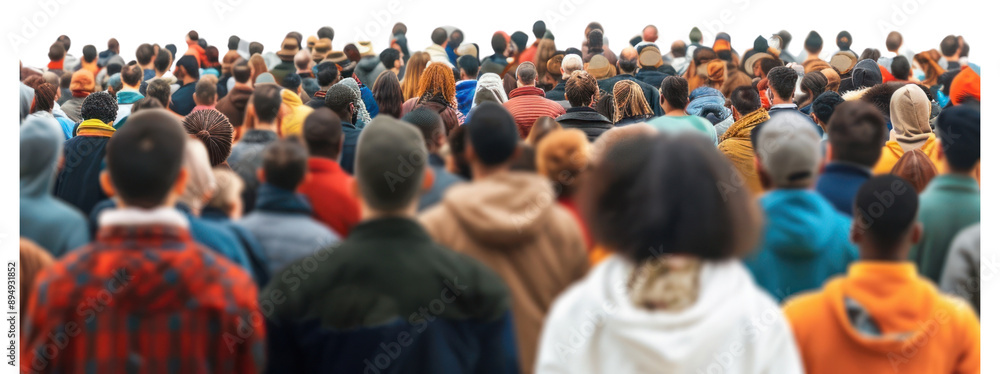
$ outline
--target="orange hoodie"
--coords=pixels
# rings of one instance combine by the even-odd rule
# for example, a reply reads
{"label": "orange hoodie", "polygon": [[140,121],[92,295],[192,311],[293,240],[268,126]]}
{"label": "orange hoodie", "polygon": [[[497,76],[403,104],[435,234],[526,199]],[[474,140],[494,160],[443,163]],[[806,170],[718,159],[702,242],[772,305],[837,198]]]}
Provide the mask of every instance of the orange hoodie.
{"label": "orange hoodie", "polygon": [[[891,140],[886,142],[879,160],[873,169],[873,175],[889,174],[894,166],[905,152],[897,141]],[[940,175],[944,169],[943,159],[938,157],[939,149],[937,146],[937,140],[933,132],[926,140],[924,144],[919,147],[931,160]]]}
{"label": "orange hoodie", "polygon": [[[933,283],[918,276],[915,266],[907,262],[860,261],[851,266],[846,277],[838,277],[829,281],[821,291],[805,294],[792,299],[785,304],[784,312],[792,327],[802,358],[805,371],[812,374],[843,373],[980,373],[980,325],[975,313],[967,303],[955,297],[939,293]],[[848,297],[861,305],[881,331],[879,337],[863,333],[855,328],[848,316],[844,300]]]}

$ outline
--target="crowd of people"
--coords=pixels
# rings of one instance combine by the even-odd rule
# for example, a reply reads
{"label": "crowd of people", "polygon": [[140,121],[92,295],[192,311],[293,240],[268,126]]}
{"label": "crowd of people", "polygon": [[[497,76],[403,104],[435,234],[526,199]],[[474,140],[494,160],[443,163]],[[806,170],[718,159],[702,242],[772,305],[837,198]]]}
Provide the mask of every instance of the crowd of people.
{"label": "crowd of people", "polygon": [[47,67],[20,67],[20,271],[22,372],[529,373],[681,372],[688,373],[980,373],[980,67],[969,60],[969,46],[961,36],[947,35],[936,49],[915,53],[905,47],[900,32],[888,33],[884,47],[857,48],[846,30],[836,35],[834,53],[815,30],[805,37],[802,56],[787,52],[793,37],[786,31],[757,37],[751,48],[737,49],[726,32],[708,42],[697,27],[685,39],[664,44],[651,24],[613,50],[600,22],[587,25],[582,43],[559,42],[540,20],[527,33],[496,31],[488,47],[466,42],[460,28],[436,28],[428,39],[409,40],[405,24],[395,24],[387,47],[379,51],[372,41],[354,41],[336,50],[333,27],[321,27],[313,37],[290,31],[273,50],[233,35],[222,49],[190,30],[185,46],[141,44],[127,63],[115,38],[103,52],[88,44],[77,59],[65,34],[50,46]]}

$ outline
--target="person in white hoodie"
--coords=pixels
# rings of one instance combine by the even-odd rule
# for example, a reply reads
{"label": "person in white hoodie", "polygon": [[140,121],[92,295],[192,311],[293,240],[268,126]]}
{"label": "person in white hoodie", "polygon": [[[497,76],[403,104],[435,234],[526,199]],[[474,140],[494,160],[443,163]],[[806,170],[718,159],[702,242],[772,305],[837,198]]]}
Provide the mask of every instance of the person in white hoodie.
{"label": "person in white hoodie", "polygon": [[536,373],[803,373],[801,361],[790,327],[773,298],[755,285],[752,275],[736,259],[752,247],[760,230],[760,215],[744,187],[718,188],[736,178],[729,162],[698,134],[655,135],[637,134],[617,141],[606,150],[582,192],[583,212],[596,242],[613,253],[590,271],[588,275],[557,298],[549,312],[542,334],[535,368]]}

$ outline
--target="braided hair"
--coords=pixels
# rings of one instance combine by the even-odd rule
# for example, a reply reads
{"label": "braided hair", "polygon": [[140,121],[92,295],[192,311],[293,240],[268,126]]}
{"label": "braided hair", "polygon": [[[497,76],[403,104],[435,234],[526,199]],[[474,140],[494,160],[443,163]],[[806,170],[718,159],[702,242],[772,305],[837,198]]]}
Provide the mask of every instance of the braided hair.
{"label": "braided hair", "polygon": [[614,106],[614,114],[613,122],[617,123],[624,118],[643,115],[647,116],[654,114],[646,101],[642,88],[636,82],[629,80],[623,80],[616,83],[613,88]]}
{"label": "braided hair", "polygon": [[214,167],[225,162],[231,153],[233,135],[234,129],[227,117],[216,110],[200,110],[191,113],[184,118],[182,122],[186,132],[202,142],[205,146],[208,152],[212,167]]}

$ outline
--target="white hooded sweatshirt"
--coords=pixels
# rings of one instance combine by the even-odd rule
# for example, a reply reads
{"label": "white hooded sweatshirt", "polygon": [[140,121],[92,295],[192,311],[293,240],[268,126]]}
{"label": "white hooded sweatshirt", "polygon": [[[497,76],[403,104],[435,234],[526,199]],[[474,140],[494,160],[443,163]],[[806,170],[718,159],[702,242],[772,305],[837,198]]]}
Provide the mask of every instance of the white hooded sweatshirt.
{"label": "white hooded sweatshirt", "polygon": [[635,307],[629,300],[626,287],[634,265],[621,256],[613,255],[592,270],[587,277],[571,287],[556,300],[547,317],[540,342],[535,370],[537,374],[558,373],[584,374],[589,373],[771,373],[794,374],[803,372],[800,356],[789,326],[781,310],[772,298],[757,287],[748,271],[737,261],[705,262],[700,269],[698,298],[693,305],[679,312],[649,311]]}

